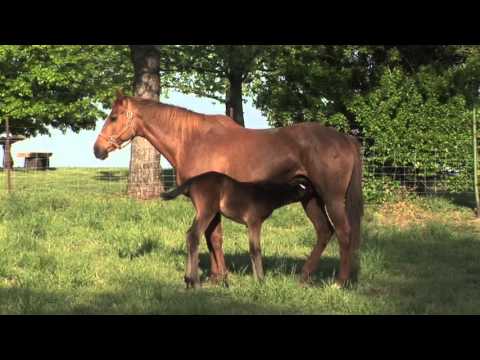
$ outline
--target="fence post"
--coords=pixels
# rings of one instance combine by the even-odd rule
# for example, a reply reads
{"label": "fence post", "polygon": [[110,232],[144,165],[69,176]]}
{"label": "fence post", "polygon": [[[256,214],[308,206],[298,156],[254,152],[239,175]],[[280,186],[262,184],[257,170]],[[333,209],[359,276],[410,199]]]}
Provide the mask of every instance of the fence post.
{"label": "fence post", "polygon": [[5,147],[4,154],[4,164],[6,172],[7,178],[7,192],[10,193],[11,191],[11,172],[12,162],[10,156],[10,139],[9,122],[8,118],[4,120],[7,122],[5,123],[6,137]]}
{"label": "fence post", "polygon": [[479,149],[477,141],[476,116],[476,108],[474,108],[473,113],[473,150],[474,158],[473,156],[474,170],[474,186],[475,194],[476,214],[477,218],[480,218],[480,205],[479,188],[478,166],[479,167],[477,156],[478,156],[478,149]]}

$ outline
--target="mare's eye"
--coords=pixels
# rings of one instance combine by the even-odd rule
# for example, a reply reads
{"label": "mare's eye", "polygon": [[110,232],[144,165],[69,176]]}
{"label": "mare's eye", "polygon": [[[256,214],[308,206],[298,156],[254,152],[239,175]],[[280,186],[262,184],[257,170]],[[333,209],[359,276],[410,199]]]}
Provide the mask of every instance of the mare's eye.
{"label": "mare's eye", "polygon": [[111,116],[110,114],[110,118],[113,122],[114,121],[117,119],[117,115],[112,114]]}

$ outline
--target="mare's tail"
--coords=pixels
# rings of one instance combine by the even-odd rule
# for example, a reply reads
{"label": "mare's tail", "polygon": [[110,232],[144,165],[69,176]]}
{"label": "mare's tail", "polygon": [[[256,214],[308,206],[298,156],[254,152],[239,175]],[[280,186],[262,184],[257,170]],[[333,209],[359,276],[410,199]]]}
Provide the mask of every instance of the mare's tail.
{"label": "mare's tail", "polygon": [[346,204],[347,212],[351,228],[351,235],[350,239],[351,245],[353,266],[354,272],[358,272],[360,264],[359,263],[359,250],[361,242],[361,219],[363,215],[363,206],[364,208],[362,189],[362,164],[360,143],[354,138],[350,136],[355,148],[355,159],[349,188],[347,193]]}

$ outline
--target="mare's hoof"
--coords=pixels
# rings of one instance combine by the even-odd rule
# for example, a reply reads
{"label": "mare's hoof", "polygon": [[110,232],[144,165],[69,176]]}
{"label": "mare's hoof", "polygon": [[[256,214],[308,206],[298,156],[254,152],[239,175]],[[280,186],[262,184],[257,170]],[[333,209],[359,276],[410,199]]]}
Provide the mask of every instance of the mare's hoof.
{"label": "mare's hoof", "polygon": [[344,285],[336,281],[330,285],[330,288],[335,289],[341,289],[345,286]]}
{"label": "mare's hoof", "polygon": [[306,288],[311,286],[312,284],[313,286],[313,282],[310,276],[306,275],[302,275],[302,277],[300,279],[300,286]]}
{"label": "mare's hoof", "polygon": [[337,279],[336,280],[331,286],[333,288],[339,289],[343,289],[347,288],[351,284],[349,280],[345,280]]}
{"label": "mare's hoof", "polygon": [[221,282],[222,281],[222,277],[221,276],[216,274],[213,274],[209,276],[208,281],[209,282],[212,284],[217,284]]}
{"label": "mare's hoof", "polygon": [[227,279],[227,275],[215,274],[214,274],[209,277],[209,282],[214,285],[219,285],[220,283],[223,287],[228,288],[229,288],[229,285]]}

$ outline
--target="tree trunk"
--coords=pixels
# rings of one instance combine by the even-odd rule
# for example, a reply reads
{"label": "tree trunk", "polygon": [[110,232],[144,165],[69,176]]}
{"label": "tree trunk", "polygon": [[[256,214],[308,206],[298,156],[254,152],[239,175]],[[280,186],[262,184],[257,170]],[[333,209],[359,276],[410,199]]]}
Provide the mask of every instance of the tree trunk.
{"label": "tree trunk", "polygon": [[242,77],[242,73],[232,73],[229,77],[229,87],[227,88],[226,101],[226,116],[232,116],[233,111],[233,118],[236,122],[242,126],[244,126],[243,108]]}
{"label": "tree trunk", "polygon": [[[160,153],[144,138],[136,137],[131,144],[131,155],[127,188],[127,192],[130,197],[143,200],[158,198],[163,191],[163,185],[161,181]],[[130,45],[132,62],[134,66],[134,82],[133,87],[135,96],[151,99],[159,101],[161,88],[159,71],[160,63],[159,54],[153,46],[134,45]]]}

